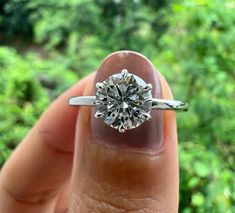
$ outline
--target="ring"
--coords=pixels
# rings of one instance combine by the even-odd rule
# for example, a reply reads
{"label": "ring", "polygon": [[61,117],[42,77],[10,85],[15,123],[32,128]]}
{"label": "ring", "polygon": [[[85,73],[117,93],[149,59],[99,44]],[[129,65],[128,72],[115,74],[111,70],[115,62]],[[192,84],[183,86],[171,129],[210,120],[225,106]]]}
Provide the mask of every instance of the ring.
{"label": "ring", "polygon": [[115,129],[122,133],[128,130],[133,129],[141,125],[142,123],[151,119],[151,110],[164,110],[187,111],[188,107],[188,104],[181,101],[171,100],[158,99],[152,98],[152,85],[148,83],[148,84],[142,79],[136,75],[129,73],[127,69],[123,69],[120,73],[112,75],[106,79],[102,82],[96,83],[96,96],[85,96],[73,97],[69,99],[69,105],[76,106],[95,106],[96,110],[95,117],[101,119],[109,126]]}

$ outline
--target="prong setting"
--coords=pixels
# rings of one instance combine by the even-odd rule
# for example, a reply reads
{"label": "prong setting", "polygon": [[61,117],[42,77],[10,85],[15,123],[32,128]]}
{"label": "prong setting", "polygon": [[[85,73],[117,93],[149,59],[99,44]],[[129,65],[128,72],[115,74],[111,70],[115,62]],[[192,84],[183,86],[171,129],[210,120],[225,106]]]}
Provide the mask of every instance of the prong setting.
{"label": "prong setting", "polygon": [[122,76],[125,77],[126,77],[129,73],[127,69],[123,69],[121,72]]}
{"label": "prong setting", "polygon": [[122,69],[121,73],[115,74],[109,77],[102,82],[96,84],[97,91],[96,92],[96,107],[97,111],[95,114],[95,118],[100,118],[109,126],[113,128],[118,130],[120,133],[124,133],[128,130],[136,128],[144,122],[152,119],[150,114],[152,105],[152,93],[150,92],[152,89],[152,84],[146,84],[143,79],[135,75],[130,73],[127,69]]}
{"label": "prong setting", "polygon": [[151,115],[147,113],[143,113],[143,116],[146,121],[150,121],[151,119]]}
{"label": "prong setting", "polygon": [[124,126],[120,125],[118,128],[118,130],[120,133],[124,133],[125,131],[125,130]]}
{"label": "prong setting", "polygon": [[103,90],[105,88],[104,83],[98,82],[97,84],[96,82],[96,86],[97,90]]}
{"label": "prong setting", "polygon": [[152,89],[152,84],[148,83],[149,84],[145,84],[147,85],[142,89],[146,91],[151,91]]}
{"label": "prong setting", "polygon": [[95,117],[97,118],[101,118],[103,115],[104,114],[98,111],[95,113]]}

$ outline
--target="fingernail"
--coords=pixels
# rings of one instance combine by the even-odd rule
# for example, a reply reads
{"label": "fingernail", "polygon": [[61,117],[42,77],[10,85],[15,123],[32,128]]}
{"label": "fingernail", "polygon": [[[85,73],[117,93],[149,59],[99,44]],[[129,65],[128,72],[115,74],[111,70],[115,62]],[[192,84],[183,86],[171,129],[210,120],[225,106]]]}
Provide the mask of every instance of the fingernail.
{"label": "fingernail", "polygon": [[[139,151],[153,150],[153,151],[162,147],[163,139],[163,124],[162,111],[156,110],[152,110],[151,115],[152,119],[150,121],[146,121],[137,128],[128,130],[121,134],[117,129],[112,128],[105,124],[103,120],[95,118],[96,107],[92,108],[91,129],[91,134],[92,140],[96,143],[104,143],[111,146],[121,148],[127,148]],[[101,82],[113,74],[120,73],[122,69],[127,69],[131,73],[136,75],[143,79],[147,83],[152,83],[152,94],[153,98],[161,98],[162,96],[160,81],[159,75],[156,70],[152,64],[147,58],[142,55],[135,52],[129,51],[120,51],[112,54],[105,59],[101,65],[97,72],[94,85],[94,95],[96,92],[96,83]]]}

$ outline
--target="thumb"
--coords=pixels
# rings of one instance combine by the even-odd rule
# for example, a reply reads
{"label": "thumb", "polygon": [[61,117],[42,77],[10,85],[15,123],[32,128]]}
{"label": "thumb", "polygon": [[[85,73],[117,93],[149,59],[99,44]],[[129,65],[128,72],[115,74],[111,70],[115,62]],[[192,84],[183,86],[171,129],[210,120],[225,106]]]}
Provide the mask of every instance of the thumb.
{"label": "thumb", "polygon": [[[168,111],[152,111],[152,120],[144,123],[135,129],[129,130],[124,133],[120,133],[115,129],[111,128],[101,120],[94,117],[95,110],[88,107],[81,107],[77,123],[75,152],[73,173],[72,178],[72,194],[70,206],[71,212],[100,212],[104,213],[127,212],[140,212],[153,213],[160,212],[174,213],[178,211],[178,168],[177,139],[175,113]],[[94,86],[96,82],[101,82],[111,75],[119,72],[124,68],[143,79],[147,83],[151,83],[153,87],[152,94],[154,98],[172,99],[171,92],[165,80],[156,71],[150,61],[143,56],[133,52],[121,51],[113,54],[106,58],[97,72],[95,82],[87,87],[84,95],[94,95],[95,91]]]}

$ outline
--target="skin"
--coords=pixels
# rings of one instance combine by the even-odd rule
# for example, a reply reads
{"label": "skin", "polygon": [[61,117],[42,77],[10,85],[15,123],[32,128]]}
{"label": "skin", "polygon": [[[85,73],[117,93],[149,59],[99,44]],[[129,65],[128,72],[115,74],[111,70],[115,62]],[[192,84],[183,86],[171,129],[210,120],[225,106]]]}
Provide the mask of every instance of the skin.
{"label": "skin", "polygon": [[[103,213],[117,212],[140,213],[178,213],[178,189],[179,185],[178,168],[177,137],[175,111],[163,111],[163,126],[164,142],[162,147],[155,152],[137,152],[132,149],[121,149],[94,140],[91,136],[91,107],[71,107],[67,105],[68,96],[93,95],[93,84],[96,73],[94,72],[75,85],[59,97],[42,116],[5,164],[0,174],[0,213],[30,212],[37,213],[63,212],[80,213],[92,212]],[[162,94],[163,99],[172,99],[171,91],[164,77],[160,75]]]}

